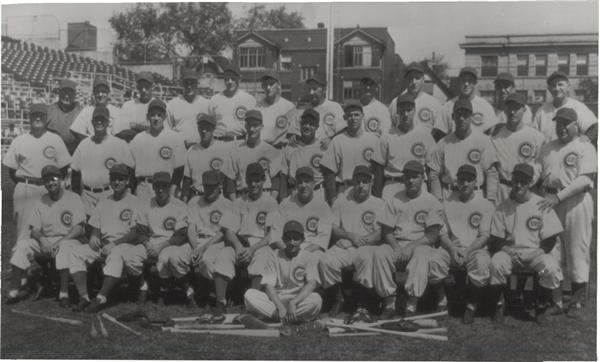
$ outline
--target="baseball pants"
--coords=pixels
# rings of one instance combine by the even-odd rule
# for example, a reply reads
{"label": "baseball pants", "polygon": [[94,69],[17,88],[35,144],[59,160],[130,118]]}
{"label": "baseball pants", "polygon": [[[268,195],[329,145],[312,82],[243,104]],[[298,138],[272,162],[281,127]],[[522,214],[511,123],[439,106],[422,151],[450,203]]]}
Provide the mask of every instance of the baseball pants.
{"label": "baseball pants", "polygon": [[91,216],[92,212],[100,200],[108,197],[112,194],[112,190],[110,189],[101,192],[95,193],[91,191],[82,188],[81,197],[82,202],[84,206],[85,213],[89,217]]}
{"label": "baseball pants", "polygon": [[[428,282],[436,283],[440,282],[448,276],[450,264],[450,257],[446,250],[424,245],[417,245],[414,248],[409,261],[405,267],[399,265],[399,270],[407,270],[407,277],[404,287],[409,296],[421,297],[426,289]],[[374,257],[373,280],[375,290],[380,297],[386,297],[395,295],[396,291],[395,273],[397,266],[399,256],[395,254],[391,246],[386,244],[378,247],[375,252]],[[399,243],[403,248],[409,245],[410,241],[400,241]]]}
{"label": "baseball pants", "polygon": [[[232,279],[235,275],[235,267],[237,263],[237,256],[234,247],[225,247],[219,251],[214,264],[213,273],[217,273],[230,279]],[[255,276],[263,276],[267,258],[271,257],[272,253],[272,249],[268,246],[264,246],[255,251],[255,252],[247,267],[247,270],[250,277]]]}
{"label": "baseball pants", "polygon": [[[96,261],[100,261],[104,259],[100,251],[94,251],[88,244],[84,244],[73,248],[70,256],[69,269],[71,274],[78,272],[83,272],[87,271],[87,266]],[[123,254],[128,250],[136,246],[129,244],[120,244],[115,246],[106,257],[104,261],[103,274],[106,276],[117,278],[121,278],[124,270],[124,263]]]}
{"label": "baseball pants", "polygon": [[180,246],[173,245],[166,247],[159,253],[156,265],[159,273],[159,278],[171,278],[169,277],[179,278],[185,276],[190,271],[191,261],[191,247],[188,243]]}
{"label": "baseball pants", "polygon": [[466,261],[465,266],[467,273],[469,279],[472,284],[477,287],[483,287],[489,284],[490,278],[490,272],[491,256],[488,250],[484,248],[473,251],[473,252],[466,256]]}
{"label": "baseball pants", "polygon": [[17,240],[29,238],[29,214],[35,201],[45,194],[47,192],[46,187],[20,182],[15,185],[13,199],[13,214],[14,214],[17,226]]}
{"label": "baseball pants", "polygon": [[[557,259],[551,254],[544,254],[537,257],[527,264],[525,267],[533,270],[539,274],[539,284],[543,287],[550,289],[555,289],[559,287],[563,277],[561,268]],[[514,265],[509,254],[503,251],[499,251],[492,256],[490,267],[490,285],[507,285],[507,277],[512,273],[513,269],[519,267]],[[535,249],[524,249],[522,253],[530,252]]]}
{"label": "baseball pants", "polygon": [[127,275],[134,276],[138,276],[142,274],[143,268],[145,262],[148,258],[146,249],[144,245],[138,244],[131,247],[123,251],[121,255],[122,263],[122,267],[124,271]]}
{"label": "baseball pants", "polygon": [[[266,293],[255,289],[248,289],[244,295],[244,303],[248,311],[253,314],[264,316],[268,318],[272,317],[277,311],[275,304],[271,301]],[[297,313],[298,319],[307,322],[315,319],[318,315],[321,309],[322,303],[321,297],[316,293],[312,293],[303,300],[297,304]],[[279,297],[283,304],[287,307],[287,302],[295,297],[295,295],[285,294],[278,294]]]}
{"label": "baseball pants", "polygon": [[345,249],[335,245],[323,254],[319,262],[319,270],[323,287],[328,288],[342,281],[342,269],[354,266],[354,280],[367,288],[373,288],[373,261],[375,252],[379,246],[362,246],[358,248],[354,247],[350,247]]}
{"label": "baseball pants", "polygon": [[[10,261],[11,264],[21,269],[26,270],[30,267],[36,256],[50,255],[43,252],[40,244],[37,240],[29,238],[18,240],[13,249],[13,254]],[[57,270],[68,269],[70,256],[72,249],[82,244],[77,239],[62,239],[58,244],[58,250],[55,257],[56,267]]]}
{"label": "baseball pants", "polygon": [[[218,258],[220,253],[226,248],[224,242],[219,242],[208,247],[202,256],[200,260],[194,263],[193,264],[197,271],[205,278],[210,280],[214,280],[214,274],[217,263]],[[229,279],[233,277],[226,275]]]}

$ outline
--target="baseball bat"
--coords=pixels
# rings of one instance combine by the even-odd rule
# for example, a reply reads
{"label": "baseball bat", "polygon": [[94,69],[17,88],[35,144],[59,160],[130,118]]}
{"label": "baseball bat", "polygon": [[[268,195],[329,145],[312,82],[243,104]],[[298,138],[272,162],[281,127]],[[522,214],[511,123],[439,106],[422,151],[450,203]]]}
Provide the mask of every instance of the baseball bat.
{"label": "baseball bat", "polygon": [[109,315],[106,313],[102,313],[102,317],[127,330],[135,334],[136,335],[141,336],[142,334],[129,327],[118,321],[113,317]]}
{"label": "baseball bat", "polygon": [[82,325],[83,323],[82,321],[69,319],[66,318],[52,317],[39,314],[11,309],[11,312],[28,316],[41,318],[53,321],[70,324],[73,325]]}
{"label": "baseball bat", "polygon": [[[378,335],[381,333],[375,332],[356,332],[348,331],[348,329],[342,328],[332,327],[328,328],[329,332],[329,336],[350,335],[366,335],[364,336],[373,335]],[[413,333],[435,334],[433,333],[447,333],[447,328],[428,328],[424,329],[420,329]]]}
{"label": "baseball bat", "polygon": [[100,316],[97,316],[99,324],[100,331],[103,337],[108,337],[108,333],[106,329]]}
{"label": "baseball bat", "polygon": [[233,335],[237,336],[258,337],[269,337],[274,338],[280,336],[279,330],[275,329],[250,329],[228,330],[206,330],[184,329],[171,328],[169,330],[173,333],[187,333],[196,334],[219,335]]}
{"label": "baseball bat", "polygon": [[438,322],[434,319],[419,319],[417,320],[413,320],[412,322],[418,325],[423,328],[437,328],[438,326]]}
{"label": "baseball bat", "polygon": [[352,332],[348,333],[348,332],[343,333],[339,332],[333,332],[329,331],[329,337],[344,337],[353,336],[351,337],[360,336],[371,336],[380,335],[380,333],[374,332]]}
{"label": "baseball bat", "polygon": [[445,341],[448,340],[447,336],[441,336],[433,334],[432,335],[428,334],[412,332],[404,332],[394,331],[363,326],[353,325],[348,325],[329,322],[327,324],[328,326],[345,328],[349,328],[362,331],[373,332],[377,332],[383,334],[387,334],[401,336],[417,338]]}
{"label": "baseball bat", "polygon": [[91,320],[91,325],[90,336],[93,340],[94,339],[98,337],[98,333],[95,327],[94,323],[94,319],[92,317]]}

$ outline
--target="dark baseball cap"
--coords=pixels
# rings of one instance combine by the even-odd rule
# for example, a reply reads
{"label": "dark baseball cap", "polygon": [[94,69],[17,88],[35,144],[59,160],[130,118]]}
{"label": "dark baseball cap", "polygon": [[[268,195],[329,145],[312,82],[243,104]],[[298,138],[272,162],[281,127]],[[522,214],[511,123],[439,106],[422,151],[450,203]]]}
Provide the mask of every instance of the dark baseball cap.
{"label": "dark baseball cap", "polygon": [[229,66],[224,69],[224,74],[226,73],[230,73],[234,74],[237,78],[240,78],[241,76],[240,72],[238,71],[240,70],[233,66]]}
{"label": "dark baseball cap", "polygon": [[129,171],[128,166],[122,163],[116,163],[114,164],[113,164],[109,171],[109,175],[119,175],[129,177]]}
{"label": "dark baseball cap", "polygon": [[571,108],[561,108],[557,110],[555,115],[553,119],[554,120],[562,119],[567,120],[571,122],[576,122],[578,117],[577,118],[577,113]]}
{"label": "dark baseball cap", "polygon": [[416,62],[412,62],[406,67],[404,73],[404,77],[406,77],[408,76],[410,72],[418,72],[422,74],[424,74],[424,70],[422,66],[418,63]]}
{"label": "dark baseball cap", "polygon": [[55,176],[62,177],[61,171],[60,170],[57,166],[53,165],[47,165],[42,168],[41,173],[42,178],[45,178],[49,176]]}
{"label": "dark baseball cap", "polygon": [[457,176],[462,174],[469,175],[475,177],[477,176],[477,172],[474,166],[467,164],[463,164],[465,165],[460,166],[457,172]]}
{"label": "dark baseball cap", "polygon": [[518,163],[513,169],[512,174],[520,173],[525,175],[529,177],[529,178],[533,178],[534,174],[534,171],[532,166],[526,163]]}
{"label": "dark baseball cap", "polygon": [[205,185],[217,185],[221,184],[223,179],[222,180],[221,172],[217,170],[207,170],[209,171],[205,171],[202,175],[202,184]]}
{"label": "dark baseball cap", "polygon": [[181,75],[181,79],[184,80],[198,80],[198,75],[196,71],[194,69],[190,68],[184,68],[182,71]]}
{"label": "dark baseball cap", "polygon": [[494,81],[494,83],[501,82],[499,81],[504,81],[508,82],[514,86],[515,85],[514,78],[512,74],[507,72],[503,72],[499,74],[498,75]]}
{"label": "dark baseball cap", "polygon": [[566,73],[562,71],[559,70],[554,72],[547,78],[547,84],[550,84],[553,80],[558,79],[563,79],[568,81],[568,77]]}
{"label": "dark baseball cap", "polygon": [[153,184],[162,183],[166,183],[170,184],[171,182],[171,176],[169,172],[161,171],[155,173],[152,178],[152,182]]}
{"label": "dark baseball cap", "polygon": [[359,101],[351,100],[352,101],[348,101],[344,106],[344,112],[347,113],[353,110],[357,109],[363,112],[363,107],[361,103]]}
{"label": "dark baseball cap", "polygon": [[166,112],[166,105],[162,100],[154,98],[155,99],[152,99],[148,106],[148,111],[153,108],[157,108],[161,109]]}
{"label": "dark baseball cap", "polygon": [[246,121],[250,119],[260,120],[261,122],[263,121],[263,117],[261,112],[259,110],[253,109],[252,110],[248,110],[245,114],[244,120]]}
{"label": "dark baseball cap", "polygon": [[327,84],[327,79],[325,74],[321,72],[315,72],[315,74],[311,77],[306,80],[306,82],[307,84],[312,81],[322,86],[326,86]]}
{"label": "dark baseball cap", "polygon": [[310,118],[318,122],[319,122],[320,116],[318,112],[311,108],[312,109],[307,109],[302,113],[301,118],[303,120],[307,118]]}
{"label": "dark baseball cap", "polygon": [[279,81],[279,78],[277,74],[274,70],[270,69],[269,69],[262,75],[261,80],[262,81],[264,81],[268,79],[273,79],[277,81]]}
{"label": "dark baseball cap", "polygon": [[401,104],[410,104],[415,105],[415,99],[413,95],[409,93],[407,93],[400,95],[397,99],[397,106],[399,106]]}
{"label": "dark baseball cap", "polygon": [[417,172],[415,173],[423,174],[424,172],[424,167],[422,163],[418,161],[414,160],[409,160],[411,161],[406,162],[403,168],[403,173],[405,173],[408,171]]}
{"label": "dark baseball cap", "polygon": [[256,177],[265,178],[265,171],[262,166],[258,163],[252,163],[247,166],[245,175],[247,179]]}
{"label": "dark baseball cap", "polygon": [[301,176],[305,176],[309,177],[312,180],[314,180],[314,172],[312,168],[304,166],[305,167],[301,167],[296,170],[295,178],[297,179]]}
{"label": "dark baseball cap", "polygon": [[354,178],[358,175],[366,175],[370,177],[374,176],[370,168],[364,165],[359,165],[357,166],[356,166],[353,172],[353,178]]}
{"label": "dark baseball cap", "polygon": [[105,120],[109,120],[110,118],[110,113],[107,107],[105,106],[96,106],[94,109],[93,113],[92,120],[98,117],[101,117],[105,119]]}
{"label": "dark baseball cap", "polygon": [[464,67],[460,70],[459,74],[459,78],[464,75],[466,74],[470,74],[474,76],[477,80],[477,72],[475,68],[471,67]]}
{"label": "dark baseball cap", "polygon": [[210,124],[214,126],[216,126],[217,123],[215,117],[212,115],[204,113],[199,113],[197,116],[197,124],[200,124],[201,122],[205,122]]}
{"label": "dark baseball cap", "polygon": [[154,77],[152,73],[153,72],[144,71],[137,74],[136,75],[136,82],[138,82],[142,80],[145,80],[151,83],[154,83]]}
{"label": "dark baseball cap", "polygon": [[59,82],[59,89],[64,89],[69,88],[75,90],[76,90],[77,84],[77,83],[69,79],[61,79]]}
{"label": "dark baseball cap", "polygon": [[453,112],[455,112],[460,109],[464,109],[468,110],[472,112],[473,111],[472,104],[470,101],[471,100],[465,99],[460,98],[456,100],[456,101],[453,108]]}
{"label": "dark baseball cap", "polygon": [[527,100],[525,96],[521,94],[517,93],[513,93],[508,96],[505,101],[504,104],[508,104],[509,102],[513,102],[518,104],[522,106],[524,106],[527,104]]}
{"label": "dark baseball cap", "polygon": [[94,90],[99,86],[103,85],[110,89],[110,85],[107,79],[103,76],[99,76],[95,78],[93,84],[93,90]]}
{"label": "dark baseball cap", "polygon": [[44,104],[31,104],[29,108],[29,114],[32,115],[35,113],[40,113],[48,115],[47,114],[47,106]]}
{"label": "dark baseball cap", "polygon": [[297,233],[302,236],[304,235],[304,229],[301,223],[295,220],[291,220],[285,223],[283,230],[283,235],[293,232]]}

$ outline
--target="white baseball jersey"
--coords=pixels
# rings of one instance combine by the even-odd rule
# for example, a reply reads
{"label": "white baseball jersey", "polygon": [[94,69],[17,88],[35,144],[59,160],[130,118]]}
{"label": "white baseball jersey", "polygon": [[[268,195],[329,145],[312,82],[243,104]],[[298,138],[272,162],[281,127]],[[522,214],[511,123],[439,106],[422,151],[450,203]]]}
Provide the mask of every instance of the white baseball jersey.
{"label": "white baseball jersey", "polygon": [[187,218],[187,207],[184,202],[174,197],[170,197],[168,202],[163,206],[159,206],[156,202],[155,196],[150,199],[139,199],[139,208],[137,214],[136,223],[148,227],[151,231],[149,242],[153,244],[163,242],[171,238],[174,232],[188,225]]}
{"label": "white baseball jersey", "polygon": [[539,248],[542,240],[557,234],[564,230],[553,208],[544,212],[540,211],[538,204],[543,198],[532,193],[530,198],[527,202],[520,204],[509,197],[499,205],[492,219],[491,234],[496,237],[508,240],[512,244],[508,246],[519,248]]}
{"label": "white baseball jersey", "polygon": [[444,214],[449,237],[453,241],[460,247],[467,248],[476,240],[479,235],[490,232],[492,218],[495,211],[495,206],[476,192],[471,199],[465,202],[460,201],[459,192],[453,192],[449,197],[443,201]]}
{"label": "white baseball jersey", "polygon": [[346,131],[335,137],[330,144],[321,161],[321,165],[332,171],[340,182],[352,179],[353,172],[356,166],[361,165],[370,166],[370,161],[373,161],[383,166],[385,164],[381,153],[380,138],[371,133],[360,130],[355,137],[350,137]]}
{"label": "white baseball jersey", "polygon": [[392,127],[392,123],[388,109],[384,104],[374,98],[373,98],[369,104],[362,106],[364,116],[363,129],[367,132],[375,134],[377,136],[382,136],[388,133]]}
{"label": "white baseball jersey", "polygon": [[100,230],[102,240],[106,239],[112,242],[119,239],[128,233],[134,225],[137,218],[138,206],[138,199],[126,190],[126,193],[120,200],[116,201],[113,195],[99,201],[94,209],[88,222],[89,225]]}
{"label": "white baseball jersey", "polygon": [[[89,136],[94,134],[94,128],[92,123],[93,115],[96,106],[92,105],[93,106],[86,106],[75,119],[69,130],[83,135]],[[111,104],[107,104],[106,108],[109,110],[109,118],[108,133],[114,135],[125,129],[129,128],[129,124],[123,124],[120,114],[120,109]]]}
{"label": "white baseball jersey", "polygon": [[397,241],[416,241],[424,237],[426,228],[435,225],[442,225],[442,232],[445,232],[445,226],[442,205],[432,194],[422,191],[416,198],[412,199],[407,196],[405,191],[390,200],[386,200],[385,212],[381,223],[394,229],[394,235]]}
{"label": "white baseball jersey", "polygon": [[510,181],[512,171],[517,164],[522,163],[528,163],[534,168],[535,172],[533,182],[537,181],[540,169],[537,159],[541,148],[545,140],[544,135],[531,127],[523,126],[514,132],[508,130],[504,124],[500,130],[491,135],[491,142],[494,147],[499,164],[498,168],[500,179]]}
{"label": "white baseball jersey", "polygon": [[352,189],[349,192],[337,198],[332,207],[334,218],[334,224],[346,231],[360,235],[365,236],[381,229],[381,223],[385,215],[385,202],[381,199],[371,195],[364,201],[359,203],[354,199]]}
{"label": "white baseball jersey", "polygon": [[233,203],[222,195],[220,195],[215,201],[209,204],[202,196],[194,196],[188,203],[188,226],[198,237],[201,245],[205,244],[208,240],[216,235],[221,229],[221,223],[224,215],[233,213]]}
{"label": "white baseball jersey", "polygon": [[292,108],[285,116],[289,122],[289,126],[287,130],[287,134],[293,134],[299,136],[301,135],[300,131],[300,127],[301,117],[304,112],[307,108]]}
{"label": "white baseball jersey", "polygon": [[459,139],[454,133],[449,134],[437,143],[431,155],[428,166],[431,170],[436,171],[441,175],[440,179],[443,184],[454,184],[456,180],[456,175],[459,167],[465,164],[469,164],[475,167],[477,171],[477,186],[482,185],[485,179],[484,173],[498,161],[495,151],[489,137],[475,129],[471,129],[471,133],[463,140]]}
{"label": "white baseball jersey", "polygon": [[273,145],[283,142],[287,142],[286,134],[291,122],[291,120],[287,118],[287,114],[295,107],[293,103],[282,97],[279,97],[276,102],[270,105],[263,100],[258,102],[258,109],[261,113],[263,117],[263,127],[261,131],[261,139]]}
{"label": "white baseball jersey", "polygon": [[[472,128],[477,129],[482,133],[489,129],[498,123],[494,109],[490,103],[483,98],[476,95],[471,99],[472,109],[473,107],[472,122]],[[434,127],[447,134],[449,134],[453,132],[455,125],[452,117],[454,105],[458,97],[455,97],[446,102],[443,107],[442,116],[439,123],[434,124]]]}
{"label": "white baseball jersey", "polygon": [[272,241],[282,240],[282,236],[283,226],[289,221],[293,220],[297,221],[303,225],[304,229],[305,242],[301,245],[302,249],[311,244],[315,244],[322,248],[324,251],[328,249],[331,233],[331,229],[333,220],[333,215],[330,207],[324,200],[314,197],[309,203],[302,205],[298,199],[296,193],[282,201],[279,207],[280,219],[280,224],[274,226],[273,236]]}
{"label": "white baseball jersey", "polygon": [[47,131],[41,137],[36,138],[29,133],[22,134],[13,140],[3,160],[3,164],[10,168],[15,169],[17,177],[22,177],[41,178],[41,172],[42,168],[48,165],[53,165],[62,168],[66,166],[71,162],[71,158],[62,139],[58,135]]}
{"label": "white baseball jersey", "polygon": [[282,152],[269,144],[261,140],[259,144],[254,147],[249,147],[246,141],[239,144],[231,145],[229,153],[230,157],[230,161],[224,163],[221,169],[225,176],[236,181],[238,191],[246,188],[245,172],[249,164],[258,162],[262,165],[265,171],[266,180],[263,187],[267,189],[271,188],[272,184],[271,180],[281,171],[282,159]]}
{"label": "white baseball jersey", "polygon": [[245,91],[238,89],[232,97],[228,97],[220,93],[214,95],[211,99],[211,114],[215,116],[217,124],[214,134],[215,137],[232,136],[241,136],[245,134],[244,125],[244,119],[246,111],[256,107],[256,99]]}
{"label": "white baseball jersey", "polygon": [[182,95],[170,100],[167,104],[167,109],[169,117],[165,120],[165,126],[180,134],[186,142],[191,143],[199,142],[200,137],[198,132],[197,123],[197,115],[201,113],[210,114],[210,101],[198,94],[190,104]]}
{"label": "white baseball jersey", "polygon": [[424,127],[417,127],[416,124],[414,128],[406,133],[402,133],[397,129],[392,130],[389,134],[382,136],[381,141],[381,153],[385,163],[385,167],[384,172],[386,177],[401,177],[403,174],[403,168],[406,163],[411,160],[416,160],[426,165],[430,154],[433,150],[436,144],[434,139],[431,134],[430,128]]}
{"label": "white baseball jersey", "polygon": [[129,147],[125,141],[109,134],[107,134],[101,143],[97,144],[89,137],[83,140],[78,146],[73,155],[71,166],[73,170],[81,172],[82,178],[82,184],[93,188],[104,187],[110,183],[109,172],[110,168],[116,163],[123,163],[130,167],[134,168],[134,162]]}
{"label": "white baseball jersey", "polygon": [[[415,126],[423,126],[430,130],[437,124],[441,122],[442,116],[442,105],[438,99],[423,91],[420,91],[415,99]],[[391,101],[389,108],[389,113],[392,120],[396,119],[398,117],[397,110],[397,102],[398,96]]]}
{"label": "white baseball jersey", "polygon": [[233,203],[232,209],[232,213],[225,214],[222,220],[222,226],[238,234],[250,237],[250,241],[254,238],[263,238],[267,233],[268,229],[279,223],[279,214],[277,201],[267,193],[263,193],[260,198],[256,200],[252,200],[246,195],[236,199]]}
{"label": "white baseball jersey", "polygon": [[553,119],[556,115],[557,110],[561,108],[571,108],[577,113],[577,122],[581,134],[587,131],[589,127],[598,122],[597,118],[591,110],[584,103],[572,98],[567,98],[566,104],[558,108],[555,108],[552,101],[545,103],[536,113],[533,119],[533,127],[543,133],[548,141],[553,140],[557,138],[556,131],[556,126]]}
{"label": "white baseball jersey", "polygon": [[323,176],[320,169],[320,163],[324,153],[321,148],[319,140],[315,140],[312,144],[306,145],[300,141],[296,146],[287,146],[284,150],[282,160],[283,164],[281,169],[281,173],[295,179],[296,171],[302,167],[309,167],[313,169],[315,185],[320,185],[323,181]]}
{"label": "white baseball jersey", "polygon": [[151,135],[148,131],[141,132],[135,136],[129,145],[135,164],[135,176],[151,176],[155,173],[161,171],[165,171],[173,174],[173,170],[178,167],[184,166],[185,158],[185,148],[184,141],[178,133],[165,128],[155,137]]}
{"label": "white baseball jersey", "polygon": [[197,190],[203,192],[202,181],[202,174],[207,171],[212,170],[221,171],[225,162],[231,162],[231,158],[226,156],[229,154],[232,145],[213,139],[210,146],[204,149],[200,143],[195,144],[187,150],[184,168],[184,175],[192,179],[192,186]]}
{"label": "white baseball jersey", "polygon": [[85,211],[80,196],[68,190],[63,189],[61,197],[56,201],[52,200],[48,194],[44,194],[41,198],[35,200],[33,206],[29,221],[32,228],[36,230],[41,230],[42,235],[49,238],[54,242],[68,234],[72,227],[85,221],[86,217]]}
{"label": "white baseball jersey", "polygon": [[313,108],[314,110],[318,112],[320,116],[319,127],[316,132],[316,139],[322,139],[328,137],[330,138],[347,126],[347,124],[344,118],[344,112],[340,104],[329,100],[325,99],[323,103]]}
{"label": "white baseball jersey", "polygon": [[558,139],[545,144],[540,153],[540,161],[542,165],[542,171],[541,178],[545,187],[555,188],[560,190],[566,187],[576,178],[580,175],[590,175],[597,172],[597,152],[591,143],[582,141],[579,137],[566,144],[561,143]]}
{"label": "white baseball jersey", "polygon": [[320,283],[318,268],[318,259],[311,253],[301,250],[296,257],[289,259],[282,250],[272,250],[271,257],[266,258],[265,272],[262,276],[261,285],[272,285],[278,294],[289,295],[297,295],[309,281],[316,281],[318,286]]}
{"label": "white baseball jersey", "polygon": [[[532,127],[533,127],[533,115],[529,106],[525,104],[525,111],[522,117],[521,122],[526,125]],[[496,112],[496,116],[498,120],[498,123],[507,123],[507,120],[506,115],[503,110],[497,109],[494,111]]]}
{"label": "white baseball jersey", "polygon": [[[125,102],[121,107],[120,113],[121,121],[120,123],[124,125],[122,130],[132,128],[132,124],[136,125],[149,127],[150,125],[147,119],[147,115],[148,107],[152,100],[152,99],[146,103],[139,102],[139,99],[132,99]],[[116,134],[120,131],[113,130]]]}

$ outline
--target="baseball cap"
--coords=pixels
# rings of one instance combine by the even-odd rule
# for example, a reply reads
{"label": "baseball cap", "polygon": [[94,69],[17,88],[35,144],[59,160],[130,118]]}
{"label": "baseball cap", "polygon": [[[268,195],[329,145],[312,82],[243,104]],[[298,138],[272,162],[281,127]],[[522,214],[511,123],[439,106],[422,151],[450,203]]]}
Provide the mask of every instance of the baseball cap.
{"label": "baseball cap", "polygon": [[459,74],[459,78],[464,75],[467,74],[472,74],[477,80],[477,72],[475,68],[471,67],[464,67],[460,70]]}
{"label": "baseball cap", "polygon": [[474,177],[478,176],[477,175],[477,172],[474,166],[467,164],[463,164],[465,165],[460,166],[457,172],[457,176],[463,174],[470,175]]}
{"label": "baseball cap", "polygon": [[422,74],[424,74],[424,70],[422,66],[418,63],[416,62],[412,62],[406,67],[404,73],[404,77],[407,77],[410,72],[418,72]]}
{"label": "baseball cap", "polygon": [[400,95],[397,99],[397,106],[404,103],[415,105],[415,99],[413,95],[408,93],[407,93]]}
{"label": "baseball cap", "polygon": [[453,112],[455,112],[460,109],[464,109],[468,110],[472,112],[473,110],[471,102],[467,99],[458,98],[456,101],[453,108]]}
{"label": "baseball cap", "polygon": [[550,82],[557,78],[563,79],[568,81],[568,77],[567,74],[562,71],[559,70],[554,72],[547,78],[547,84],[550,84]]}
{"label": "baseball cap", "polygon": [[221,172],[216,170],[207,170],[209,171],[205,171],[202,175],[202,184],[205,185],[217,185],[221,184],[222,180]]}
{"label": "baseball cap", "polygon": [[103,85],[110,89],[110,85],[108,81],[105,77],[101,76],[99,76],[95,78],[93,84],[93,90],[97,89],[95,88],[102,85]]}
{"label": "baseball cap", "polygon": [[171,182],[171,176],[168,172],[162,171],[160,171],[153,174],[152,181],[153,184],[162,183],[166,183],[170,184]]}
{"label": "baseball cap", "polygon": [[496,83],[500,81],[505,81],[510,83],[514,86],[515,85],[514,78],[512,74],[507,72],[503,72],[499,74],[498,75],[494,81],[494,83]]}
{"label": "baseball cap", "polygon": [[283,234],[284,235],[288,233],[293,232],[297,233],[301,235],[304,235],[304,229],[301,223],[295,220],[289,220],[284,226],[282,235]]}
{"label": "baseball cap", "polygon": [[320,116],[318,112],[313,109],[307,109],[302,113],[301,118],[303,120],[306,118],[311,118],[316,121],[318,122],[320,118]]}
{"label": "baseball cap", "polygon": [[102,117],[107,120],[109,120],[110,116],[110,113],[107,107],[105,106],[96,106],[94,109],[93,113],[92,120],[96,118],[97,117]]}
{"label": "baseball cap", "polygon": [[306,82],[307,84],[312,81],[322,86],[326,86],[327,84],[326,75],[323,73],[319,72],[315,72],[315,74],[311,77],[306,80]]}
{"label": "baseball cap", "polygon": [[534,174],[534,170],[533,170],[532,166],[526,163],[520,163],[516,165],[515,164],[514,170],[513,168],[512,174],[519,173],[523,174],[529,177],[529,178],[533,178]]}
{"label": "baseball cap", "polygon": [[513,93],[508,96],[504,103],[505,104],[512,102],[516,103],[522,106],[526,105],[527,103],[525,96],[521,94],[517,93]]}
{"label": "baseball cap", "polygon": [[275,79],[273,80],[279,81],[279,78],[277,74],[274,70],[269,69],[262,75],[261,80],[261,81],[265,81],[267,79]]}
{"label": "baseball cap", "polygon": [[232,66],[229,66],[224,69],[224,73],[231,73],[235,74],[238,78],[242,76],[241,75],[236,67]]}
{"label": "baseball cap", "polygon": [[48,115],[47,114],[47,106],[44,104],[31,104],[29,110],[30,115],[32,115],[35,113],[40,113]]}
{"label": "baseball cap", "polygon": [[157,108],[161,109],[166,112],[166,104],[161,100],[154,98],[156,99],[152,99],[148,106],[148,111],[153,108]]}
{"label": "baseball cap", "polygon": [[128,177],[129,175],[129,170],[127,166],[125,164],[121,163],[116,163],[114,164],[113,164],[109,171],[109,175],[119,175]]}
{"label": "baseball cap", "polygon": [[246,171],[246,178],[258,177],[263,178],[265,177],[265,172],[262,166],[258,163],[252,163],[247,166]]}
{"label": "baseball cap", "polygon": [[136,76],[136,82],[138,82],[142,80],[145,80],[151,83],[154,83],[154,77],[152,73],[147,71],[145,71],[138,73]]}
{"label": "baseball cap", "polygon": [[567,120],[571,122],[576,122],[577,120],[577,113],[571,108],[561,108],[559,109],[558,109],[553,119],[554,120],[562,119]]}
{"label": "baseball cap", "polygon": [[60,170],[57,166],[53,165],[47,165],[42,168],[41,173],[42,178],[44,178],[50,176],[55,176],[62,177],[61,171]]}
{"label": "baseball cap", "polygon": [[301,167],[296,170],[295,178],[297,179],[301,176],[303,175],[308,177],[312,180],[314,180],[314,172],[312,168],[304,166],[305,167]]}
{"label": "baseball cap", "polygon": [[360,79],[360,83],[368,85],[373,85],[377,84],[377,82],[373,77],[369,76],[366,76]]}
{"label": "baseball cap", "polygon": [[245,114],[245,121],[252,119],[260,120],[262,123],[263,119],[262,114],[259,110],[253,109],[252,110],[248,110]]}
{"label": "baseball cap", "polygon": [[358,175],[366,175],[370,177],[374,176],[373,175],[372,172],[369,167],[368,167],[364,165],[360,165],[356,166],[353,172],[353,178],[354,178]]}
{"label": "baseball cap", "polygon": [[77,84],[77,83],[69,79],[61,79],[59,83],[59,89],[63,89],[68,88],[75,90],[76,90]]}
{"label": "baseball cap", "polygon": [[405,164],[403,168],[403,173],[407,173],[405,172],[410,171],[416,172],[420,174],[424,173],[424,168],[421,162],[415,160],[411,160],[406,163]]}
{"label": "baseball cap", "polygon": [[210,124],[214,126],[216,126],[217,123],[215,117],[209,114],[203,113],[199,113],[197,116],[197,123],[205,122]]}
{"label": "baseball cap", "polygon": [[354,109],[358,109],[362,112],[363,111],[363,107],[361,103],[357,101],[353,100],[351,100],[344,105],[344,112],[347,113]]}
{"label": "baseball cap", "polygon": [[198,79],[198,75],[196,71],[194,69],[190,68],[184,68],[181,73],[181,79],[184,80],[196,80]]}

